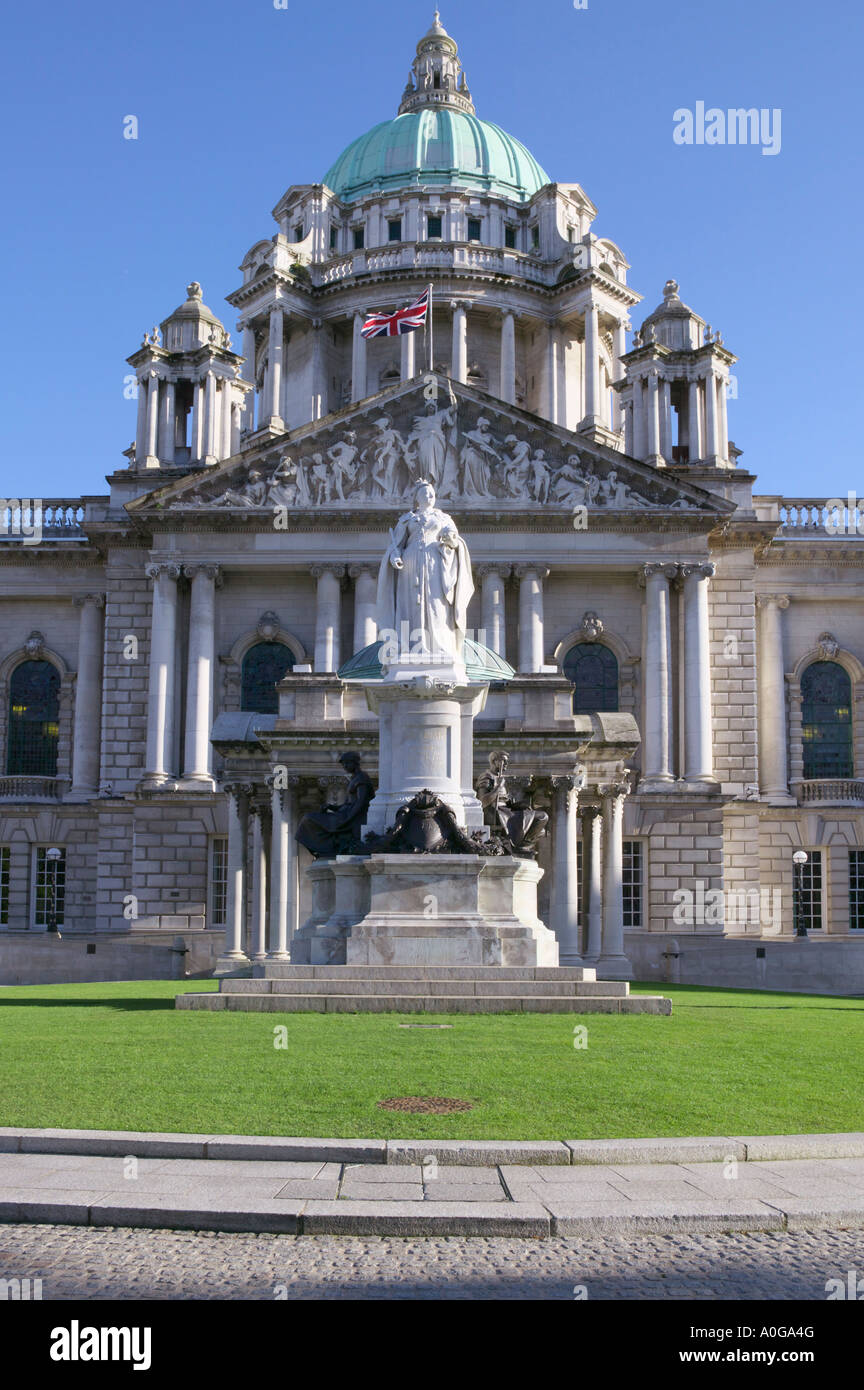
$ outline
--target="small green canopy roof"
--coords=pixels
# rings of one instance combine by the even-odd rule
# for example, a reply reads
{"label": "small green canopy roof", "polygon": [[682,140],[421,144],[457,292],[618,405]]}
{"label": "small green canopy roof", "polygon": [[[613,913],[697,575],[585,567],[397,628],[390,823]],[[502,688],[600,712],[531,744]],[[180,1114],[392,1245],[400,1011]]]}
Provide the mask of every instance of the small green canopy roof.
{"label": "small green canopy roof", "polygon": [[[466,638],[464,645],[465,662],[469,683],[484,684],[509,680],[515,675],[514,668],[489,648]],[[345,681],[372,682],[383,680],[383,671],[379,655],[383,643],[379,641],[368,646],[354,655],[338,670],[338,676]]]}

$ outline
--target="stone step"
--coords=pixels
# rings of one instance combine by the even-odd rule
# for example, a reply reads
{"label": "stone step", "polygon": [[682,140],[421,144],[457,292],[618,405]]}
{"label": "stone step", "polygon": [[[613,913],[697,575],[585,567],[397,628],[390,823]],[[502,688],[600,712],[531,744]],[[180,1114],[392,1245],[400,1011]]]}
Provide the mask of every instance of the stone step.
{"label": "stone step", "polygon": [[584,981],[596,979],[595,967],[515,967],[468,965],[464,966],[416,965],[367,966],[363,965],[295,965],[269,962],[254,969],[255,978],[292,980],[331,979],[344,981],[353,979],[369,981],[379,979],[418,980],[456,980],[467,979]]}
{"label": "stone step", "polygon": [[627,997],[630,988],[627,982],[506,980],[454,980],[442,979],[416,980],[402,977],[400,972],[396,979],[370,981],[353,979],[297,980],[252,980],[226,979],[222,985],[222,993],[252,995],[269,994],[285,996],[298,994],[323,995],[363,995],[367,993],[386,995],[427,995],[445,997],[465,996],[530,995],[545,997]]}
{"label": "stone step", "polygon": [[177,1008],[216,1011],[349,1013],[448,1014],[471,1013],[547,1013],[671,1014],[671,1001],[660,996],[600,997],[572,997],[532,995],[436,996],[423,995],[341,994],[248,994],[226,993],[177,995]]}

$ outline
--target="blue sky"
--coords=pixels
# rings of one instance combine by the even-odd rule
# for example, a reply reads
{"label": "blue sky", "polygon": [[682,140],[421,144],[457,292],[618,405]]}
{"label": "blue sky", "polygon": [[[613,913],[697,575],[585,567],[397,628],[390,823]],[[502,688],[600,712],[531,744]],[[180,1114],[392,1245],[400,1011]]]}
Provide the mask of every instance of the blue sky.
{"label": "blue sky", "polygon": [[[135,403],[123,399],[125,361],[147,330],[183,300],[187,281],[199,279],[210,307],[233,329],[233,314],[222,298],[241,281],[237,266],[252,243],[276,231],[269,212],[290,183],[316,182],[350,139],[395,113],[417,41],[431,23],[433,4],[415,2],[276,7],[272,0],[153,0],[146,6],[48,3],[7,8],[1,60],[5,213],[0,229],[5,315],[0,495],[101,493],[134,434]],[[553,178],[581,184],[600,211],[593,230],[618,242],[631,262],[630,284],[645,296],[633,324],[658,304],[666,277],[678,278],[684,300],[722,331],[725,345],[738,355],[738,398],[729,405],[730,431],[762,491],[825,497],[864,491],[858,416],[864,363],[861,280],[855,263],[862,218],[860,63],[864,26],[860,4],[734,0],[721,6],[696,6],[692,0],[590,0],[578,11],[570,0],[536,0],[532,5],[445,0],[441,19],[458,42],[479,113],[522,138]],[[782,109],[782,150],[774,157],[748,146],[678,146],[672,139],[674,111],[705,106]],[[139,118],[139,140],[123,140],[123,117]]]}

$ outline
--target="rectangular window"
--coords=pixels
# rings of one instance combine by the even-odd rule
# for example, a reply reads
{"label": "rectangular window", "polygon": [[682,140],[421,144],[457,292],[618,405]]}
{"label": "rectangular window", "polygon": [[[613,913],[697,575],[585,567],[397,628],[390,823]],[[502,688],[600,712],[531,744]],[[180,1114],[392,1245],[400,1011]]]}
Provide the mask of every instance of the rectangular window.
{"label": "rectangular window", "polygon": [[330,231],[330,238],[329,240],[330,250],[336,250],[338,245],[338,228],[335,226],[331,226]]}
{"label": "rectangular window", "polygon": [[857,849],[849,852],[849,924],[851,930],[864,930],[864,849]]}
{"label": "rectangular window", "polygon": [[389,242],[400,242],[402,239],[402,218],[388,220],[388,238]]}
{"label": "rectangular window", "polygon": [[534,251],[539,249],[540,242],[539,227],[534,225],[531,229],[531,246]]}
{"label": "rectangular window", "polygon": [[480,219],[474,218],[468,218],[468,241],[480,241],[482,237],[482,223]]}
{"label": "rectangular window", "polygon": [[0,847],[0,926],[7,926],[9,919],[10,858],[10,847]]}
{"label": "rectangular window", "polygon": [[823,925],[822,906],[823,889],[822,858],[822,851],[808,851],[808,862],[801,867],[801,892],[797,891],[795,878],[793,878],[793,919],[796,929],[801,921],[807,930],[821,930]]}
{"label": "rectangular window", "polygon": [[510,249],[516,249],[517,243],[517,229],[513,226],[509,225],[505,227],[505,248]]}
{"label": "rectangular window", "polygon": [[216,837],[211,840],[208,927],[225,927],[227,918],[227,860],[228,842],[226,837]]}
{"label": "rectangular window", "polygon": [[304,238],[305,230],[303,224],[296,224],[294,231],[296,242],[301,242]]}
{"label": "rectangular window", "polygon": [[427,219],[427,235],[428,239],[441,239],[443,234],[443,218],[439,215],[430,215]]}
{"label": "rectangular window", "polygon": [[643,925],[643,913],[642,909],[644,876],[643,871],[643,846],[641,840],[625,840],[623,842],[623,916],[625,929],[641,929]]}
{"label": "rectangular window", "polygon": [[64,924],[66,857],[65,849],[59,849],[59,857],[48,857],[48,849],[57,847],[37,847],[35,861],[34,902],[33,926],[47,928],[52,925],[60,927]]}
{"label": "rectangular window", "polygon": [[365,227],[355,227],[353,230],[353,242],[354,250],[359,250],[364,249],[365,243]]}

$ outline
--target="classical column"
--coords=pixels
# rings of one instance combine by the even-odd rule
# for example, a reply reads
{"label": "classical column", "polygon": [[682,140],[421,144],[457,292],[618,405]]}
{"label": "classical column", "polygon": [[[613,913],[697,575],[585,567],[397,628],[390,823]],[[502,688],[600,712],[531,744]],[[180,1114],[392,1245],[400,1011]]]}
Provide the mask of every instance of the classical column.
{"label": "classical column", "polygon": [[147,740],[147,766],[145,780],[156,786],[166,783],[173,774],[173,728],[175,685],[175,660],[177,605],[177,580],[181,571],[177,564],[156,563],[147,567],[147,575],[154,581],[150,641]]}
{"label": "classical column", "polygon": [[[242,369],[243,379],[256,386],[256,340],[253,328],[247,324],[242,327],[242,351],[245,360]],[[243,412],[243,428],[250,432],[254,431],[255,425],[255,401],[256,391],[245,392]]]}
{"label": "classical column", "polygon": [[550,572],[546,568],[536,565],[515,565],[514,570],[519,582],[519,673],[539,673],[544,663],[544,621],[543,582]]}
{"label": "classical column", "polygon": [[705,379],[706,421],[705,461],[711,464],[717,464],[719,453],[719,438],[717,400],[717,382],[715,374],[711,370]]}
{"label": "classical column", "polygon": [[[613,363],[614,381],[620,381],[624,376],[625,370],[622,359],[626,352],[626,334],[628,323],[626,319],[615,321],[613,332]],[[624,408],[619,391],[613,391],[613,428],[620,433],[624,428]]]}
{"label": "classical column", "polygon": [[[235,401],[232,406],[231,441],[231,455],[235,454],[239,452],[242,432],[244,428],[244,407],[243,403],[239,401]],[[249,396],[255,394],[250,392]]]}
{"label": "classical column", "polygon": [[688,385],[688,462],[693,463],[702,459],[702,439],[700,401],[700,384],[698,380],[691,380]]}
{"label": "classical column", "polygon": [[597,807],[587,808],[583,816],[583,873],[588,879],[588,927],[584,953],[585,964],[596,964],[602,953],[602,841],[603,821],[601,809]]}
{"label": "classical column", "polygon": [[362,328],[365,321],[363,313],[357,312],[354,317],[352,363],[352,403],[365,399],[367,392],[367,340],[362,337]]}
{"label": "classical column", "polygon": [[312,575],[317,581],[317,593],[315,655],[314,665],[316,672],[335,672],[340,664],[341,592],[341,580],[345,573],[345,565],[314,565],[311,570]]}
{"label": "classical column", "polygon": [[509,309],[503,309],[502,314],[500,372],[500,382],[499,395],[501,400],[509,404],[514,404],[516,396],[516,357],[515,334],[515,313]]}
{"label": "classical column", "polygon": [[604,845],[602,950],[597,966],[598,977],[604,979],[628,980],[633,978],[632,967],[624,951],[623,888],[623,805],[629,788],[626,782],[616,782],[603,790],[603,837]]}
{"label": "classical column", "polygon": [[556,321],[547,325],[547,340],[543,348],[542,371],[543,369],[541,413],[551,423],[558,423],[559,395],[559,354],[561,349],[559,327]]}
{"label": "classical column", "polygon": [[316,318],[311,320],[309,325],[312,335],[311,369],[312,385],[311,420],[318,420],[326,414],[327,390],[327,375],[324,357],[324,328],[322,319]]}
{"label": "classical column", "polygon": [[299,899],[299,883],[297,845],[294,836],[297,822],[296,798],[300,777],[280,772],[267,780],[271,790],[271,810],[272,832],[270,867],[270,940],[269,960],[289,961],[291,944],[298,927]]}
{"label": "classical column", "polygon": [[216,456],[216,379],[213,371],[208,369],[205,379],[203,434],[204,464],[214,465],[218,460]]}
{"label": "classical column", "polygon": [[252,818],[252,929],[251,957],[254,962],[263,963],[267,957],[268,877],[269,803],[255,796],[250,807]]}
{"label": "classical column", "polygon": [[633,382],[633,457],[644,460],[648,451],[647,426],[645,403],[645,384],[642,378],[635,378]]}
{"label": "classical column", "polygon": [[349,577],[354,580],[355,589],[353,654],[360,652],[377,640],[377,574],[370,566],[356,565],[349,568]]}
{"label": "classical column", "polygon": [[728,443],[728,379],[724,376],[718,376],[717,383],[719,412],[718,429],[718,453],[722,461],[727,461],[729,456]]}
{"label": "classical column", "polygon": [[243,948],[246,902],[246,853],[248,828],[249,800],[253,789],[249,784],[236,783],[224,786],[228,796],[228,819],[226,936],[223,956],[217,964],[217,972],[245,963],[248,959]]}
{"label": "classical column", "polygon": [[401,336],[401,378],[403,382],[411,380],[416,374],[416,332],[411,332]]}
{"label": "classical column", "polygon": [[651,563],[644,566],[646,591],[644,656],[645,666],[645,725],[642,781],[668,783],[673,781],[671,762],[671,623],[669,581],[678,573],[675,564]]}
{"label": "classical column", "polygon": [[159,435],[159,458],[165,464],[173,465],[175,456],[175,383],[166,380],[163,384],[161,403]]}
{"label": "classical column", "polygon": [[709,563],[700,565],[683,565],[681,571],[684,581],[684,605],[685,781],[714,784],[712,748],[712,708],[708,585],[715,572],[715,566]]}
{"label": "classical column", "polygon": [[462,383],[467,382],[468,360],[467,337],[467,304],[462,301],[452,301],[450,305],[453,317],[452,324],[452,360],[451,371],[453,379]]}
{"label": "classical column", "polygon": [[284,428],[281,411],[283,349],[284,335],[284,315],[281,305],[275,305],[270,309],[267,387],[267,395],[265,413],[268,418],[265,422],[278,431]]}
{"label": "classical column", "polygon": [[212,785],[210,766],[210,736],[213,720],[213,684],[215,660],[215,591],[221,577],[218,566],[203,564],[185,566],[185,574],[191,581],[189,622],[184,774],[186,780]]}
{"label": "classical column", "polygon": [[148,380],[147,421],[147,438],[145,466],[150,467],[158,467],[158,436],[159,414],[160,380],[156,373],[151,373]]}
{"label": "classical column", "polygon": [[506,593],[505,582],[511,567],[494,564],[483,564],[476,567],[482,584],[481,613],[481,622],[485,636],[482,640],[487,647],[502,657],[506,657]]}
{"label": "classical column", "polygon": [[585,380],[585,415],[580,425],[580,429],[590,429],[602,424],[600,398],[599,309],[593,302],[586,306],[584,324]]}
{"label": "classical column", "polygon": [[656,371],[651,371],[648,377],[647,430],[647,461],[656,465],[663,462],[660,449],[660,402],[659,381]]}
{"label": "classical column", "polygon": [[635,410],[635,387],[629,403],[625,403],[622,407],[622,414],[624,434],[624,451],[630,457],[636,457]]}
{"label": "classical column", "polygon": [[550,925],[556,936],[559,948],[559,965],[580,967],[583,963],[579,948],[579,895],[577,845],[578,794],[584,779],[580,774],[551,778],[554,797],[553,858],[553,872]]}
{"label": "classical column", "polygon": [[201,462],[203,458],[204,435],[203,430],[204,408],[204,384],[201,380],[194,382],[192,422],[190,442],[191,462]]}
{"label": "classical column", "polygon": [[761,614],[759,659],[757,666],[759,686],[759,746],[760,792],[763,798],[785,802],[790,800],[787,765],[787,731],[782,614],[790,605],[789,596],[780,594],[758,595],[756,602]]}
{"label": "classical column", "polygon": [[223,379],[221,386],[221,434],[219,454],[222,459],[228,459],[232,453],[232,393],[230,384],[227,379]]}
{"label": "classical column", "polygon": [[137,407],[135,461],[136,467],[144,466],[147,454],[148,430],[147,414],[148,410],[148,390],[146,381],[139,380],[137,386]]}
{"label": "classical column", "polygon": [[99,790],[103,656],[103,612],[106,598],[103,594],[90,594],[73,600],[80,613],[74,719],[72,781],[69,797],[77,799],[94,796]]}

